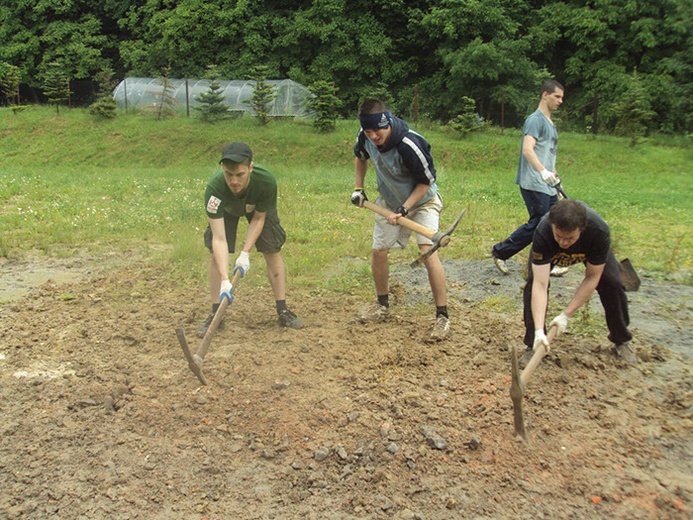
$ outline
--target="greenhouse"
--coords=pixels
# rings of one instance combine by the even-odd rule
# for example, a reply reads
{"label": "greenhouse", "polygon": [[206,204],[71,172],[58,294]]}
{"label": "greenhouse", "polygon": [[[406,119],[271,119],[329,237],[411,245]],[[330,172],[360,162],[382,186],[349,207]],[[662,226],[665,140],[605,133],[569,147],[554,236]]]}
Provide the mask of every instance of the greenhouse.
{"label": "greenhouse", "polygon": [[[265,80],[266,84],[272,86],[276,95],[272,102],[269,115],[273,117],[289,117],[302,119],[313,118],[316,113],[307,106],[313,95],[305,86],[288,79],[283,80]],[[144,109],[157,106],[161,99],[163,88],[162,79],[133,77],[124,79],[114,90],[113,96],[118,107],[125,110],[132,109]],[[169,79],[170,86],[169,98],[175,100],[175,108],[180,111],[190,113],[190,108],[201,105],[195,98],[208,91],[211,81],[203,79],[190,79]],[[231,111],[242,115],[244,113],[255,115],[252,107],[248,102],[253,94],[255,80],[216,80],[220,87],[219,93],[223,95],[225,103],[229,105]]]}

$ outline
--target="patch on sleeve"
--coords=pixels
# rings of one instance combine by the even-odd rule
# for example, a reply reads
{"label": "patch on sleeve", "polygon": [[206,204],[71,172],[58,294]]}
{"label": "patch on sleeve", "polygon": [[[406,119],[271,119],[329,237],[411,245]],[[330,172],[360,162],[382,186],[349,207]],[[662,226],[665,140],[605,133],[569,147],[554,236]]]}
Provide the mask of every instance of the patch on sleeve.
{"label": "patch on sleeve", "polygon": [[532,252],[532,257],[533,261],[539,261],[543,260],[543,255],[540,253],[536,252]]}
{"label": "patch on sleeve", "polygon": [[212,214],[216,214],[218,211],[219,206],[222,200],[214,196],[211,196],[208,201],[207,204],[207,212]]}

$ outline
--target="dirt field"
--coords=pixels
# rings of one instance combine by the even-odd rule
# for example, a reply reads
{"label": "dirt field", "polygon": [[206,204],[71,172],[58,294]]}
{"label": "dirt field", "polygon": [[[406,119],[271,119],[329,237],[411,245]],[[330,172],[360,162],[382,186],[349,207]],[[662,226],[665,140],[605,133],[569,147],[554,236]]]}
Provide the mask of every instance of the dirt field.
{"label": "dirt field", "polygon": [[[430,298],[424,270],[394,269],[395,315],[388,323],[364,326],[349,322],[354,312],[366,302],[342,295],[315,295],[290,286],[290,303],[307,324],[301,331],[278,329],[269,290],[244,291],[242,284],[203,365],[210,386],[202,387],[186,365],[174,328],[183,325],[194,348],[200,343],[193,333],[206,310],[204,287],[171,287],[164,272],[141,262],[108,269],[82,259],[59,262],[3,263],[0,299],[0,519],[45,519],[368,519],[688,519],[693,497],[693,428],[690,362],[693,342],[693,287],[645,279],[639,292],[630,294],[631,318],[640,364],[626,367],[611,354],[604,325],[600,337],[561,336],[530,382],[523,406],[529,441],[514,439],[508,346],[521,344],[520,265],[512,263],[513,275],[502,278],[489,262],[446,261],[454,332],[450,340],[432,345],[425,342],[433,316],[417,317],[416,310]],[[567,299],[581,276],[577,269],[552,283],[552,296]],[[251,275],[265,276],[260,266]]]}

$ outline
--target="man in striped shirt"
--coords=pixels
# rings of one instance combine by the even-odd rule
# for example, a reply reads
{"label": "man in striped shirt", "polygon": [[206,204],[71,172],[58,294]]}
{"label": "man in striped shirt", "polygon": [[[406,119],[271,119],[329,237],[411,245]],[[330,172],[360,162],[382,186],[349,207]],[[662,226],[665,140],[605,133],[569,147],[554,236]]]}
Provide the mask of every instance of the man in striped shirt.
{"label": "man in striped shirt", "polygon": [[[406,122],[392,115],[383,102],[377,99],[366,99],[359,108],[359,118],[361,125],[354,148],[355,160],[355,187],[350,200],[355,206],[362,206],[367,199],[364,186],[369,160],[374,164],[379,195],[375,203],[393,213],[387,218],[376,213],[372,250],[372,269],[378,302],[359,313],[358,317],[361,322],[379,321],[389,318],[389,274],[388,253],[390,249],[405,248],[412,231],[396,224],[399,218],[406,217],[438,232],[441,211],[443,206],[436,182],[436,172],[433,162],[430,145],[424,137],[411,130]],[[444,339],[449,335],[450,323],[447,308],[445,271],[436,251],[424,261],[436,308],[435,320],[430,339],[436,341]],[[416,233],[417,244],[422,254],[434,244],[429,238]]]}

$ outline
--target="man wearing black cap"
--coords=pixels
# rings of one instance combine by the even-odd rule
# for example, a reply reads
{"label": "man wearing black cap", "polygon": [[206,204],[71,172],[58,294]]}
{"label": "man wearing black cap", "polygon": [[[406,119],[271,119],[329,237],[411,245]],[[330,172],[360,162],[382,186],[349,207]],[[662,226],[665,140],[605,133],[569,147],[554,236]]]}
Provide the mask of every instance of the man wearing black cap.
{"label": "man wearing black cap", "polygon": [[239,218],[245,216],[248,222],[246,237],[235,263],[234,274],[238,269],[243,277],[250,269],[250,251],[254,246],[265,258],[269,280],[275,297],[279,326],[301,328],[301,320],[286,307],[286,284],[285,267],[280,252],[286,238],[286,234],[280,223],[277,211],[277,187],[276,180],[272,173],[260,166],[253,163],[251,147],[241,142],[233,142],[223,148],[219,167],[208,183],[205,194],[206,212],[209,224],[204,235],[205,246],[211,251],[209,276],[212,312],[198,330],[198,337],[204,336],[223,298],[233,301],[233,288],[228,274],[229,253],[234,253]]}
{"label": "man wearing black cap", "polygon": [[[376,289],[377,303],[361,311],[357,317],[361,322],[381,321],[389,317],[389,276],[388,253],[391,248],[404,248],[411,234],[410,229],[397,225],[397,218],[406,217],[437,232],[443,203],[438,193],[435,170],[429,144],[424,137],[411,130],[406,122],[392,115],[381,100],[367,99],[359,107],[359,117],[361,125],[354,148],[355,158],[355,187],[350,200],[355,206],[362,206],[367,199],[364,188],[364,181],[370,158],[375,167],[379,197],[374,203],[393,212],[388,219],[376,213],[372,250],[372,271]],[[436,308],[435,320],[430,339],[436,341],[444,339],[449,335],[450,325],[446,302],[446,284],[445,271],[436,251],[424,261]],[[416,234],[417,243],[422,254],[434,244],[428,237]]]}

